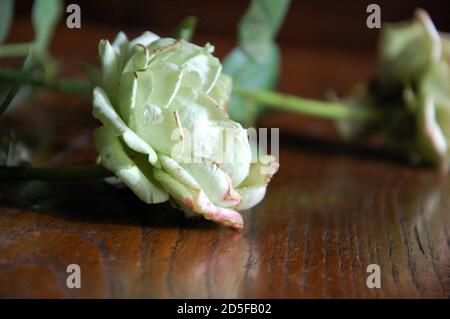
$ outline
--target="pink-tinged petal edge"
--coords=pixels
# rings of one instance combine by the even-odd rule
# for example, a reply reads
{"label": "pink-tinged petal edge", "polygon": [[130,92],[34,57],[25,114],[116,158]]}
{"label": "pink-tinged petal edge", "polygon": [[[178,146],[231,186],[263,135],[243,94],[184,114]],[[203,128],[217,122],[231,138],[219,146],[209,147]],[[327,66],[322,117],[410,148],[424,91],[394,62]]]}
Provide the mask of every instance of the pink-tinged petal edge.
{"label": "pink-tinged petal edge", "polygon": [[238,212],[231,209],[226,209],[216,208],[216,210],[210,215],[205,215],[205,219],[211,220],[219,224],[231,227],[238,230],[242,230],[244,226],[243,218],[242,217]]}
{"label": "pink-tinged petal edge", "polygon": [[201,190],[197,195],[197,199],[195,204],[191,199],[183,199],[183,203],[189,207],[195,212],[200,214],[206,219],[217,223],[226,226],[231,227],[237,230],[242,230],[244,226],[243,218],[237,211],[230,209],[217,207],[209,201],[205,195]]}

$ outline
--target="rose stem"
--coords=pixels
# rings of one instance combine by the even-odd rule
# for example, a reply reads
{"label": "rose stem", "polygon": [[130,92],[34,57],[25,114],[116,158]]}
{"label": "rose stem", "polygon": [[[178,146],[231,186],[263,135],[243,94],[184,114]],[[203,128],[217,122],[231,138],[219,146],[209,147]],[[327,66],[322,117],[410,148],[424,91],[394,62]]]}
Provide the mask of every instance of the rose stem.
{"label": "rose stem", "polygon": [[[47,82],[33,77],[28,75],[23,82],[32,86],[39,87],[54,91],[70,93],[78,94],[88,92],[91,90],[91,86],[88,82],[80,80],[70,79],[57,79],[53,82]],[[2,68],[0,71],[0,79],[9,80],[16,80],[21,74],[21,70],[10,68]]]}
{"label": "rose stem", "polygon": [[296,96],[279,93],[274,91],[260,90],[253,90],[245,89],[240,87],[234,86],[233,91],[234,93],[246,98],[270,107],[274,109],[285,110],[310,115],[317,117],[339,120],[339,119],[360,120],[373,120],[379,117],[381,115],[373,109],[365,108],[351,108],[339,103],[302,98]]}
{"label": "rose stem", "polygon": [[16,179],[39,180],[52,180],[56,181],[83,180],[101,179],[115,175],[100,164],[88,164],[84,165],[61,167],[10,167],[0,166],[0,178],[5,179]]}
{"label": "rose stem", "polygon": [[10,44],[6,44],[0,45],[0,57],[13,57],[24,56],[28,54],[30,49],[33,44],[33,42],[26,42],[24,43]]}

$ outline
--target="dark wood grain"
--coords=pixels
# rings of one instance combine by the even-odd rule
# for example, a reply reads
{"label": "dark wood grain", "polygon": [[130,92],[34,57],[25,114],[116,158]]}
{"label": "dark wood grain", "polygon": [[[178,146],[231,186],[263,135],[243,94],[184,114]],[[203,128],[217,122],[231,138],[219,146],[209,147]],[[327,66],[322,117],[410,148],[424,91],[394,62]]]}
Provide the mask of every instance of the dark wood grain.
{"label": "dark wood grain", "polygon": [[[116,189],[102,182],[59,183],[0,181],[0,297],[76,298],[81,297],[160,297],[331,298],[448,298],[450,294],[450,180],[428,168],[414,168],[406,166],[388,154],[364,146],[354,150],[336,145],[331,124],[278,112],[264,118],[260,125],[281,128],[280,170],[270,185],[266,198],[258,207],[244,213],[245,229],[241,233],[201,220],[189,220],[168,205],[146,205],[127,189]],[[41,154],[37,161],[54,165],[93,162],[96,156],[90,135],[97,123],[91,118],[89,102],[56,94],[41,93],[29,104],[6,116],[1,122],[1,131],[12,128]],[[328,86],[343,92],[354,81],[369,78],[374,64],[373,57],[355,53],[284,46],[282,91],[319,97]],[[77,76],[77,63],[82,60],[95,61],[96,43],[99,37],[112,35],[111,30],[90,28],[79,32],[58,31],[54,51],[68,64],[64,73]],[[82,289],[66,288],[66,266],[73,263],[81,265]],[[366,267],[373,263],[381,266],[381,289],[368,289]],[[215,43],[221,56],[233,45],[227,38],[208,39]],[[15,38],[24,37],[19,25]]]}

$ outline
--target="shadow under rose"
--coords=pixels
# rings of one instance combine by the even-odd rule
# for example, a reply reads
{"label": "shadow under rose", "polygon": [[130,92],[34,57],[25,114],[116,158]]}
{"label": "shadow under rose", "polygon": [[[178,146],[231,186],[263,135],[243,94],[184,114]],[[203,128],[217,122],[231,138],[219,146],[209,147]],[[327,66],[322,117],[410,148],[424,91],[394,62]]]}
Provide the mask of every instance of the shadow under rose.
{"label": "shadow under rose", "polygon": [[430,167],[429,165],[423,164],[417,164],[413,165],[408,159],[407,155],[385,148],[381,145],[370,143],[365,144],[361,142],[359,143],[343,142],[341,141],[308,136],[303,134],[295,134],[283,132],[280,135],[281,146],[285,149],[299,150],[303,153],[331,156],[338,158],[344,157],[357,159],[361,161],[386,163],[400,167]]}
{"label": "shadow under rose", "polygon": [[16,209],[27,210],[48,215],[53,217],[78,222],[110,224],[164,228],[183,227],[206,228],[216,228],[215,224],[199,218],[186,218],[183,212],[172,207],[168,202],[160,204],[147,204],[141,201],[127,188],[117,188],[102,181],[62,182],[26,181],[7,180],[9,181],[0,181],[0,206]]}

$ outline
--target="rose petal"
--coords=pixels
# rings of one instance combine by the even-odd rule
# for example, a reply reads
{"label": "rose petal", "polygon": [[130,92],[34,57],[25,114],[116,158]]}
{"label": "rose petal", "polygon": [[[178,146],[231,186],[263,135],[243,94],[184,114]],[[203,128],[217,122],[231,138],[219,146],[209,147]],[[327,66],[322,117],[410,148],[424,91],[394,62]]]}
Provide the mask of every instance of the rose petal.
{"label": "rose petal", "polygon": [[119,62],[119,58],[115,50],[110,44],[108,40],[101,40],[99,43],[99,57],[101,64],[102,83],[102,87],[106,92],[110,100],[115,101],[117,93],[117,87],[119,82],[120,68]]}
{"label": "rose petal", "polygon": [[265,156],[263,160],[259,159],[258,162],[251,164],[249,173],[246,179],[242,183],[236,190],[242,197],[242,201],[239,206],[239,209],[248,209],[256,205],[264,198],[267,186],[269,182],[273,175],[277,172],[279,165],[275,157],[271,156]]}
{"label": "rose petal", "polygon": [[232,79],[229,75],[221,74],[215,84],[210,91],[209,95],[224,112],[227,112],[227,106],[230,101],[230,99],[232,88]]}
{"label": "rose petal", "polygon": [[148,159],[151,164],[156,165],[157,159],[156,153],[150,145],[149,145],[131,130],[123,121],[116,112],[109,101],[109,100],[102,88],[96,87],[93,93],[93,116],[98,119],[106,126],[112,129],[116,136],[121,135],[124,141],[130,148],[139,153],[148,154]]}
{"label": "rose petal", "polygon": [[226,226],[232,227],[236,229],[243,229],[243,223],[242,216],[236,211],[229,209],[215,206],[201,190],[194,190],[190,189],[165,172],[160,170],[154,170],[154,177],[161,183],[164,188],[178,203],[203,216],[204,218]]}
{"label": "rose petal", "polygon": [[165,191],[157,187],[153,181],[151,167],[147,162],[139,161],[137,157],[131,158],[127,153],[126,149],[117,136],[115,136],[114,131],[106,126],[95,129],[94,135],[96,148],[101,156],[101,163],[110,170],[117,176],[142,200],[147,203],[160,203],[168,200],[169,196]]}
{"label": "rose petal", "polygon": [[427,94],[419,103],[418,117],[417,118],[419,130],[418,134],[420,152],[423,157],[436,164],[443,164],[447,167],[446,156],[448,148],[446,139],[436,119],[436,115],[434,102],[434,98]]}
{"label": "rose petal", "polygon": [[199,184],[210,200],[217,205],[221,207],[235,207],[241,203],[241,197],[234,189],[231,180],[224,170],[220,166],[220,165],[208,159],[202,158],[200,163],[179,163]]}
{"label": "rose petal", "polygon": [[131,41],[129,44],[130,49],[136,45],[136,44],[140,44],[147,47],[148,46],[152,43],[158,40],[160,37],[152,32],[146,31],[140,36]]}

